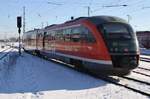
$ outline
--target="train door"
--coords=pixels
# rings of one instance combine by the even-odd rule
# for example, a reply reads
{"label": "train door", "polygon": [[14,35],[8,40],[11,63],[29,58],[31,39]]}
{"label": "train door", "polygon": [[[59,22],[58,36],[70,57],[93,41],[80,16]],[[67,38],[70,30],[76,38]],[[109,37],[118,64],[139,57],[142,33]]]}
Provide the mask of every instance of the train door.
{"label": "train door", "polygon": [[51,39],[52,37],[51,47],[52,53],[55,54],[56,48],[56,31],[51,31]]}
{"label": "train door", "polygon": [[43,39],[43,45],[42,43],[43,47],[42,45],[43,50],[45,50],[45,45],[46,41],[45,41],[47,33],[48,32],[44,32]]}
{"label": "train door", "polygon": [[37,33],[35,38],[36,42],[36,49],[38,49],[38,35]]}

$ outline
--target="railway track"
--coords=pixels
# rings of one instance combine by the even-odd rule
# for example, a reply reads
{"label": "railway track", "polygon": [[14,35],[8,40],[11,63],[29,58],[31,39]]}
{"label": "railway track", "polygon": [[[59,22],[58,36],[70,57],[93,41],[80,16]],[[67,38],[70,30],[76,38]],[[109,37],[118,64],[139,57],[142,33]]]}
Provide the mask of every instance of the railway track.
{"label": "railway track", "polygon": [[106,76],[102,75],[104,76],[100,75],[96,75],[92,73],[87,72],[89,73],[87,74],[93,75],[91,76],[97,77],[103,80],[119,86],[124,87],[128,89],[141,94],[146,96],[150,97],[150,90],[149,92],[150,88],[150,82],[136,78],[132,77],[128,76],[130,77],[126,76],[119,76],[121,77],[115,76]]}
{"label": "railway track", "polygon": [[[150,90],[149,92],[150,86],[150,82],[142,81],[137,79],[131,78],[133,77],[129,77],[125,76],[127,77],[121,77],[115,76],[109,77],[111,76],[98,75],[94,73],[87,70],[83,70],[75,68],[73,68],[75,67],[69,64],[67,64],[61,61],[53,60],[55,59],[50,59],[46,57],[40,57],[41,58],[47,60],[55,62],[55,63],[63,65],[65,67],[76,70],[79,72],[81,72],[85,74],[89,75],[95,78],[101,79],[105,81],[119,86],[124,87],[128,89],[141,94],[146,96],[150,97]],[[37,56],[39,57],[38,55],[33,54],[31,55]],[[70,66],[65,66],[68,65]],[[29,54],[31,54],[30,52]],[[144,85],[144,89],[143,87]]]}
{"label": "railway track", "polygon": [[140,59],[141,61],[150,62],[150,58],[142,57],[140,57]]}
{"label": "railway track", "polygon": [[136,92],[139,93],[140,93],[149,97],[150,97],[150,90],[149,92],[150,87],[150,83],[143,81],[132,78],[126,77],[119,77],[113,76],[112,78],[119,80],[117,81],[109,79],[111,78],[107,78],[105,79],[117,85],[122,86],[126,88]]}
{"label": "railway track", "polygon": [[143,73],[136,71],[131,71],[137,74],[143,75],[149,77],[150,77],[150,75]]}
{"label": "railway track", "polygon": [[137,67],[140,69],[150,71],[150,69],[149,68]]}
{"label": "railway track", "polygon": [[133,79],[135,78],[125,76],[125,77],[112,76],[96,75],[92,73],[87,72],[89,73],[88,74],[93,76],[94,77],[98,78],[110,83],[123,87],[133,91],[149,97],[150,97],[150,93],[149,88],[150,90],[150,82],[142,81],[137,79]]}
{"label": "railway track", "polygon": [[[81,70],[76,69],[78,71],[89,75],[96,78],[101,79],[105,81],[119,86],[124,87],[128,89],[141,94],[146,96],[150,97],[150,90],[149,92],[150,86],[150,82],[148,82],[137,79],[129,77],[125,77],[127,76],[123,77],[113,76],[113,77],[98,75],[89,71]],[[66,63],[62,63],[65,65],[66,65]],[[73,69],[75,68],[72,68],[73,66],[71,68]],[[143,88],[144,85],[144,90]]]}
{"label": "railway track", "polygon": [[140,80],[133,78],[125,76],[123,77],[122,78],[134,81],[145,84],[150,86],[150,82],[148,82]]}
{"label": "railway track", "polygon": [[150,77],[150,69],[141,67],[139,67],[131,72],[135,73],[149,77]]}
{"label": "railway track", "polygon": [[88,71],[88,74],[93,76],[94,77],[98,78],[110,83],[123,87],[133,91],[149,97],[150,97],[150,90],[149,92],[150,86],[150,82],[143,81],[141,80],[135,79],[131,77],[123,76],[125,77],[112,76],[96,75],[90,72],[90,74]]}

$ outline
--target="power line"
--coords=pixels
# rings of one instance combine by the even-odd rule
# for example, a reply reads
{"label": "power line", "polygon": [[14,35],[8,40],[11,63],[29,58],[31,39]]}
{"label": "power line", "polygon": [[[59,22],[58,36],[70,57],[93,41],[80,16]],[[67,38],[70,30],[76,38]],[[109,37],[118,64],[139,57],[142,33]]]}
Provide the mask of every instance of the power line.
{"label": "power line", "polygon": [[93,0],[91,0],[91,3],[90,1],[89,6],[91,6],[93,2]]}
{"label": "power line", "polygon": [[150,8],[150,7],[146,6],[142,7],[142,3],[146,3],[142,1],[144,0],[140,0],[137,2],[135,2],[129,5],[131,6],[131,5],[137,8],[131,9],[130,7],[130,11],[132,11],[129,13],[135,13],[139,12],[148,8]]}
{"label": "power line", "polygon": [[143,0],[137,0],[135,1],[133,0],[133,2],[124,2],[129,5],[128,6],[126,10],[124,10],[118,9],[126,15],[129,13],[130,10],[130,14],[133,13],[138,12],[142,10],[141,7],[142,9],[142,4],[146,2],[143,2]]}
{"label": "power line", "polygon": [[57,5],[64,5],[61,3],[51,2],[47,2],[48,4]]}
{"label": "power line", "polygon": [[104,7],[122,7],[120,6],[125,7],[129,5],[127,5],[109,5],[105,6],[101,6]]}
{"label": "power line", "polygon": [[144,6],[146,7],[142,7],[142,9],[146,9],[150,8],[150,6]]}
{"label": "power line", "polygon": [[98,9],[100,9],[104,8],[102,9],[106,8],[119,7],[127,7],[129,5],[107,5],[105,6],[101,6],[101,8],[96,9],[90,12],[93,12],[91,13],[98,11],[100,10]]}

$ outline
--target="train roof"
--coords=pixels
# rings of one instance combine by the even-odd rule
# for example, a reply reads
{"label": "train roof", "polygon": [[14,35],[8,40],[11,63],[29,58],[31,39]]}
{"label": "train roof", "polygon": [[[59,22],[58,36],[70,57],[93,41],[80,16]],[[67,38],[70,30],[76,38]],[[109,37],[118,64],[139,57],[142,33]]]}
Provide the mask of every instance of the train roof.
{"label": "train roof", "polygon": [[41,29],[33,29],[35,30],[30,30],[24,33],[28,33],[26,34],[31,33],[35,33],[33,32],[37,31]]}
{"label": "train roof", "polygon": [[52,27],[57,26],[57,24],[51,24],[53,25],[46,26],[45,29]]}
{"label": "train roof", "polygon": [[[81,17],[71,20],[65,22],[61,24],[53,24],[46,27],[44,29],[53,29],[61,27],[68,26],[76,24],[81,23],[81,21],[88,20],[93,23],[93,24],[98,25],[111,22],[114,22],[127,23],[124,19],[118,17],[110,16],[93,16],[89,17]],[[27,31],[26,33],[28,34],[33,33],[37,33],[37,31],[43,31],[43,29],[34,29],[34,30]]]}
{"label": "train roof", "polygon": [[44,31],[44,29],[33,29],[35,30],[30,30],[24,33],[27,34],[34,34],[43,33]]}
{"label": "train roof", "polygon": [[90,17],[80,17],[70,21],[64,22],[66,23],[75,22],[83,20],[89,20],[94,23],[97,24],[101,24],[111,22],[117,22],[128,23],[123,19],[118,17],[112,16],[92,16]]}
{"label": "train roof", "polygon": [[49,26],[45,27],[45,29],[49,29],[56,28],[60,27],[67,26],[75,24],[82,22],[80,21],[88,20],[95,24],[96,25],[104,24],[105,23],[114,22],[127,23],[127,21],[121,18],[113,16],[93,16],[89,17],[81,17],[71,20],[65,22],[61,24],[53,24]]}
{"label": "train roof", "polygon": [[113,16],[94,16],[92,17],[88,17],[87,20],[89,20],[95,24],[98,25],[98,24],[102,24],[112,22],[118,22],[123,23],[127,23],[127,21],[121,18]]}

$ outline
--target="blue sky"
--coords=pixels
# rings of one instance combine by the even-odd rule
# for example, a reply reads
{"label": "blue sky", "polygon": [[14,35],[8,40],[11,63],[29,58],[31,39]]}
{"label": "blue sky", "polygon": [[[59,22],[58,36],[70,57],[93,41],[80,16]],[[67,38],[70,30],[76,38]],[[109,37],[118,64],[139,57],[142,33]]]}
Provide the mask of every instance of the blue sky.
{"label": "blue sky", "polygon": [[[87,6],[90,6],[91,10],[90,16],[101,15],[106,15],[117,16],[123,18],[127,20],[128,19],[127,15],[131,16],[130,17],[130,23],[134,28],[136,30],[150,30],[150,0],[1,0],[0,3],[0,32],[2,36],[0,38],[7,38],[11,36],[17,36],[16,20],[16,16],[22,16],[23,14],[23,6],[27,7],[26,8],[26,31],[35,28],[42,28],[42,22],[44,26],[52,24],[58,24],[70,19],[71,16],[74,16],[76,18],[82,16],[87,16]],[[112,6],[115,5],[129,5],[125,7],[122,6],[116,7],[103,7],[106,6]]]}

